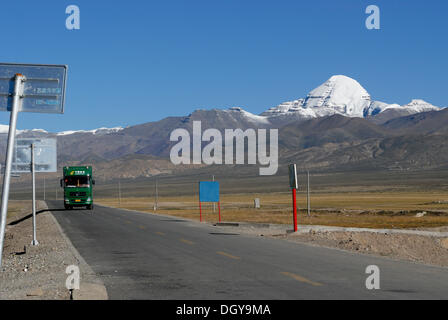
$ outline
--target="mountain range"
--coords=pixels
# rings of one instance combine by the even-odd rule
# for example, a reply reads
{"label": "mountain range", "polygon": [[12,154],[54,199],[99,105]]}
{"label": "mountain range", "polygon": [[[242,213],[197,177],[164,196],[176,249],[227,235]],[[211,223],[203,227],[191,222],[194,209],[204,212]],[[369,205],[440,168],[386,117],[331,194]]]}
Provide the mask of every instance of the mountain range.
{"label": "mountain range", "polygon": [[[205,166],[173,166],[169,160],[169,151],[174,144],[169,138],[171,132],[178,128],[184,128],[191,132],[193,121],[201,121],[203,130],[213,128],[220,130],[242,128],[279,128],[279,163],[298,162],[301,166],[320,170],[380,168],[392,170],[407,170],[444,167],[448,159],[448,130],[446,126],[448,119],[448,109],[437,107],[417,98],[406,105],[390,104],[373,100],[368,92],[355,80],[345,76],[338,75],[332,77],[311,92],[304,98],[282,103],[258,115],[253,114],[238,106],[227,109],[197,110],[186,116],[170,117],[161,120],[128,127],[123,127],[53,133],[40,129],[18,131],[18,137],[58,137],[58,165],[94,164],[99,178],[107,179],[116,177],[131,178],[183,171],[196,170]],[[0,126],[0,148],[5,151],[7,126]],[[241,166],[222,166],[228,168],[246,170]]]}

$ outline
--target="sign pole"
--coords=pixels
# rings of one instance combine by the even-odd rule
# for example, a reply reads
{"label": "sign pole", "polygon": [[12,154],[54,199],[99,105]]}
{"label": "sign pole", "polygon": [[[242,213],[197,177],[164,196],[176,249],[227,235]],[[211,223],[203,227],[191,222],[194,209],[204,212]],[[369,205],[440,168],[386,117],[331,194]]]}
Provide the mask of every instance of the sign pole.
{"label": "sign pole", "polygon": [[221,222],[221,213],[220,202],[218,202],[218,206],[219,216],[219,222]]}
{"label": "sign pole", "polygon": [[202,222],[202,214],[201,201],[199,201],[199,205],[200,217],[200,222]]}
{"label": "sign pole", "polygon": [[[216,209],[216,204],[217,203],[213,202],[213,213],[215,213]],[[213,174],[212,179],[213,183],[215,181],[215,177]]]}
{"label": "sign pole", "polygon": [[0,236],[0,267],[2,264],[2,260],[4,240],[8,206],[9,192],[11,173],[13,153],[14,151],[14,144],[16,132],[17,120],[17,116],[22,102],[21,100],[23,95],[24,83],[26,79],[22,74],[16,74],[15,76],[13,98],[10,119],[6,157],[6,164],[3,182],[2,194],[1,211]]}
{"label": "sign pole", "polygon": [[32,218],[33,226],[33,239],[31,243],[31,245],[36,246],[39,244],[36,237],[36,200],[35,179],[35,166],[34,155],[35,147],[34,143],[32,144],[31,145],[31,162],[32,182],[32,208],[33,220]]}
{"label": "sign pole", "polygon": [[297,232],[298,229],[297,224],[297,211],[296,194],[296,190],[294,187],[292,190],[293,208],[293,216],[294,232]]}
{"label": "sign pole", "polygon": [[289,178],[290,186],[292,190],[293,211],[293,220],[294,232],[297,232],[297,209],[296,194],[296,190],[298,189],[297,168],[296,164],[290,164],[288,167],[289,174]]}

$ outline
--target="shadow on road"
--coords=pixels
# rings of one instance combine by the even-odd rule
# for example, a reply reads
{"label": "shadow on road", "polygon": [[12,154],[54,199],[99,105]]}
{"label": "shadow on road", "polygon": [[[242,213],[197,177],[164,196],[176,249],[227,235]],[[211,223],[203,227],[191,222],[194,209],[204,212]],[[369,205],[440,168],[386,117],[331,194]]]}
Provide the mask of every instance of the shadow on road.
{"label": "shadow on road", "polygon": [[[32,218],[33,214],[31,213],[21,218],[11,222],[7,225],[11,226],[16,225],[31,218]],[[59,209],[45,209],[37,211],[36,212],[36,216],[42,213],[50,211],[69,211],[65,209],[61,209],[57,208]]]}

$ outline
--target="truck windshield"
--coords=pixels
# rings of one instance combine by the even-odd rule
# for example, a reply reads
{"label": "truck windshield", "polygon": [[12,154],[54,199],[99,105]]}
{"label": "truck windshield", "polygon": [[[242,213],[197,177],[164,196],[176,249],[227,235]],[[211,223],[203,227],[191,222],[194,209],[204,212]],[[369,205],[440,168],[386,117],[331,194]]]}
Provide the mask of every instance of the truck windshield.
{"label": "truck windshield", "polygon": [[89,178],[86,176],[71,176],[65,178],[65,186],[68,187],[89,187]]}

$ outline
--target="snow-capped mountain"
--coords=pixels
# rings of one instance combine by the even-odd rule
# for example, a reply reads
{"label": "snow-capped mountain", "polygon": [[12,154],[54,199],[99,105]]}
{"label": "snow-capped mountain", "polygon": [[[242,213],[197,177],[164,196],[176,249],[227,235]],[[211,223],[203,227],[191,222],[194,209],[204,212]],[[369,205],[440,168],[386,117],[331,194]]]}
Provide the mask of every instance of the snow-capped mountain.
{"label": "snow-capped mountain", "polygon": [[[198,120],[207,121],[211,125],[228,128],[239,127],[245,128],[250,127],[280,127],[291,122],[308,120],[335,115],[350,117],[366,118],[378,124],[383,123],[394,118],[430,111],[438,111],[442,109],[422,100],[415,99],[405,105],[393,104],[372,100],[370,95],[355,79],[342,75],[335,75],[313,90],[304,98],[282,103],[258,115],[249,112],[240,107],[233,107],[226,110],[196,110],[193,114],[203,116]],[[87,134],[95,136],[111,134],[125,130],[121,127],[103,128],[89,130],[72,130],[55,133],[49,133],[42,129],[24,130],[18,130],[18,134],[41,135],[48,135],[61,137],[82,134]],[[8,125],[0,125],[0,134],[8,132]]]}
{"label": "snow-capped mountain", "polygon": [[309,93],[306,98],[283,103],[268,110],[260,115],[269,118],[290,115],[304,119],[308,119],[333,115],[338,114],[349,117],[369,117],[377,115],[387,110],[392,110],[397,111],[403,115],[408,115],[423,112],[440,110],[440,108],[432,105],[422,100],[412,100],[409,104],[401,106],[397,104],[388,104],[383,102],[371,100],[370,94],[355,80],[343,75],[335,75]]}
{"label": "snow-capped mountain", "polygon": [[123,127],[120,127],[108,128],[103,127],[101,128],[90,130],[79,130],[75,131],[71,130],[67,131],[59,132],[55,135],[60,136],[64,136],[76,134],[81,133],[90,133],[96,135],[104,134],[115,133],[120,131],[123,130]]}
{"label": "snow-capped mountain", "polygon": [[[76,134],[89,133],[95,135],[99,135],[113,133],[123,130],[123,127],[119,127],[109,128],[102,127],[97,129],[89,130],[74,130],[64,131],[56,133],[51,133],[43,129],[20,130],[16,130],[16,134],[25,134],[29,135],[36,134],[44,134],[60,136],[66,136]],[[0,134],[8,134],[9,130],[9,126],[7,125],[0,124]]]}
{"label": "snow-capped mountain", "polygon": [[[16,130],[17,135],[18,134],[25,133],[45,133],[43,134],[49,133],[45,130],[41,129],[34,129],[30,130]],[[0,124],[0,134],[8,134],[9,130],[9,125],[6,125]]]}

